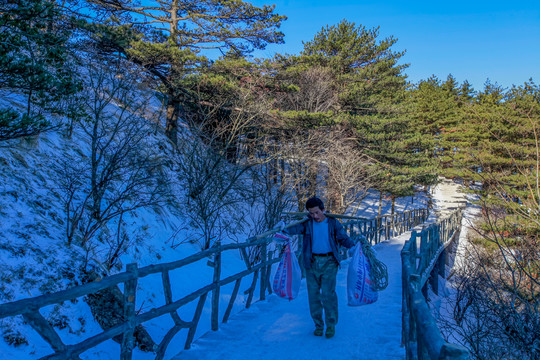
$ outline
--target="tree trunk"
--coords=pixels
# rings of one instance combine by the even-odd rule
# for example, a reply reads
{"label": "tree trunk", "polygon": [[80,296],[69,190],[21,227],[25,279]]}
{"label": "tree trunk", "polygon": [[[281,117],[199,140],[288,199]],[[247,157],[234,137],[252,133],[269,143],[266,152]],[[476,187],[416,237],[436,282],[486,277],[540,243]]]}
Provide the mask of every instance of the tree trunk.
{"label": "tree trunk", "polygon": [[307,174],[308,190],[308,194],[311,198],[311,196],[315,196],[317,193],[317,185],[318,169],[318,165],[316,161],[310,161],[308,164]]}
{"label": "tree trunk", "polygon": [[380,217],[382,213],[382,206],[383,194],[381,190],[380,194],[379,201],[378,216]]}
{"label": "tree trunk", "polygon": [[177,145],[178,123],[180,107],[180,103],[176,97],[172,92],[169,92],[167,102],[167,116],[165,134],[169,139],[175,146]]}

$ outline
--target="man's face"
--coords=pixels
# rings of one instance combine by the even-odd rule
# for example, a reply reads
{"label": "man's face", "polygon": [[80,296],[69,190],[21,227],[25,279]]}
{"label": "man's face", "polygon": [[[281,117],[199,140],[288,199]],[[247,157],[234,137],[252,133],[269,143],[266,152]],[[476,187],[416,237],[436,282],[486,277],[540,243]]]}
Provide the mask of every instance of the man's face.
{"label": "man's face", "polygon": [[322,222],[326,218],[324,213],[317,205],[316,207],[310,208],[308,208],[308,212],[310,217],[315,221],[318,222]]}

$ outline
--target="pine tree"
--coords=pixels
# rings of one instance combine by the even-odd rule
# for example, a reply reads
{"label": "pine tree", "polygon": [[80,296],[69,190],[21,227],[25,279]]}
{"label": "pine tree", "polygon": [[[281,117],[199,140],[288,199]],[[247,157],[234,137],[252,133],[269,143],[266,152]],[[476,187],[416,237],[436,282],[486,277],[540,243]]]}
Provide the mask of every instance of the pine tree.
{"label": "pine tree", "polygon": [[[412,159],[420,153],[410,138],[414,135],[408,131],[406,119],[399,116],[400,104],[405,98],[406,81],[402,71],[408,66],[396,64],[404,53],[391,50],[397,40],[392,37],[379,40],[379,28],[369,29],[344,20],[338,24],[322,28],[311,41],[304,43],[304,49],[299,56],[283,56],[276,59],[278,70],[277,77],[283,81],[283,96],[277,102],[280,109],[290,111],[278,113],[287,119],[289,125],[303,127],[312,131],[318,128],[352,128],[355,141],[355,153],[359,162],[366,171],[362,173],[363,179],[359,184],[373,186],[376,177],[379,190],[398,196],[412,195],[417,181],[426,182],[424,170],[412,169],[423,162]],[[327,180],[328,194],[334,194],[331,202],[343,204],[343,197],[329,173]],[[351,140],[351,134],[347,132],[347,137],[335,140],[345,143]]]}
{"label": "pine tree", "polygon": [[0,3],[0,89],[9,92],[23,94],[26,98],[26,109],[22,112],[14,108],[4,108],[0,114],[0,140],[37,134],[49,128],[50,124],[44,117],[46,111],[62,115],[69,115],[59,103],[79,91],[80,83],[75,73],[68,65],[69,50],[67,45],[70,33],[62,22],[62,14],[53,1],[43,0],[8,0]]}
{"label": "pine tree", "polygon": [[246,54],[255,49],[263,49],[269,43],[283,43],[283,34],[277,30],[285,17],[274,13],[274,6],[265,6],[259,8],[239,0],[229,1],[208,0],[202,1],[161,1],[155,0],[140,2],[97,0],[92,2],[113,14],[109,23],[87,25],[95,34],[102,48],[122,53],[132,61],[142,66],[159,81],[167,98],[167,116],[166,135],[176,144],[178,120],[183,102],[195,100],[187,87],[185,80],[191,74],[196,73],[207,60],[200,51],[216,50],[224,53],[230,50],[238,54]]}
{"label": "pine tree", "polygon": [[379,40],[379,28],[367,29],[365,27],[343,19],[338,25],[327,26],[319,31],[312,40],[305,43],[299,62],[328,69],[333,75],[341,109],[358,114],[370,114],[379,112],[389,100],[394,100],[399,97],[405,85],[405,76],[401,73],[409,65],[399,65],[398,62],[405,52],[393,52],[392,48],[398,40],[392,37]]}
{"label": "pine tree", "polygon": [[465,83],[460,87],[453,76],[449,75],[446,81],[442,82],[434,76],[424,81],[420,81],[411,91],[411,107],[410,112],[411,126],[415,128],[417,132],[433,142],[433,150],[432,155],[439,163],[444,175],[450,177],[457,176],[455,161],[460,156],[459,151],[465,144],[461,143],[467,138],[467,131],[463,127],[466,123],[464,110],[472,103],[470,84]]}
{"label": "pine tree", "polygon": [[487,83],[484,91],[480,94],[478,103],[471,113],[472,124],[476,127],[478,136],[475,145],[470,148],[466,159],[470,164],[474,163],[473,176],[482,182],[483,194],[491,196],[494,201],[513,199],[518,203],[523,203],[528,199],[532,200],[538,197],[535,191],[531,191],[538,176],[538,128],[540,124],[540,87],[530,80],[522,86],[515,86],[505,93],[500,87]]}
{"label": "pine tree", "polygon": [[[373,159],[369,172],[377,179],[377,184],[374,188],[384,194],[390,195],[393,200],[397,197],[410,196],[415,194],[418,186],[428,186],[436,183],[438,174],[437,166],[433,154],[434,143],[430,137],[418,132],[418,128],[414,126],[407,114],[403,113],[398,115],[359,116],[354,118],[359,144],[365,153]],[[402,109],[406,110],[405,103]]]}

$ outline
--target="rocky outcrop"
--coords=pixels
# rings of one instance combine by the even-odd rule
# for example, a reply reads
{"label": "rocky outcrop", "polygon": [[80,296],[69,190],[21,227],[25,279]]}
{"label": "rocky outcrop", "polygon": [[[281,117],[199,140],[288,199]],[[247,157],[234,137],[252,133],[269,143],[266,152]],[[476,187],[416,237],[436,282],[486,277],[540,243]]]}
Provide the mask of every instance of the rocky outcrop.
{"label": "rocky outcrop", "polygon": [[[85,299],[89,306],[95,319],[104,330],[108,329],[126,321],[124,314],[124,298],[122,293],[118,286],[114,286],[97,292],[93,294],[89,294]],[[148,333],[142,325],[138,325],[134,332],[135,344],[140,350],[149,352],[155,350],[157,346]],[[88,281],[94,281],[100,277],[95,273],[89,275]],[[122,341],[122,336],[118,335],[112,339],[120,344]]]}

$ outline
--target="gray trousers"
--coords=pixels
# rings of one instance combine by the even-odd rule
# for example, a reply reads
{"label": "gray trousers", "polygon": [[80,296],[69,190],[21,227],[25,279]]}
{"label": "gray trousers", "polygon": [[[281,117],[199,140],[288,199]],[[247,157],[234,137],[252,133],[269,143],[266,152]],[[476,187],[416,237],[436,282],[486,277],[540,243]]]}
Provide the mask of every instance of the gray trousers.
{"label": "gray trousers", "polygon": [[[336,278],[338,269],[338,265],[333,256],[321,257],[315,256],[310,269],[306,269],[306,280],[308,292],[309,304],[310,312],[317,328],[323,328],[325,323],[327,327],[330,326],[334,327],[337,323],[338,319],[338,304],[336,290]],[[323,308],[324,310],[324,322],[323,319]]]}

